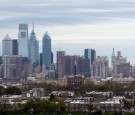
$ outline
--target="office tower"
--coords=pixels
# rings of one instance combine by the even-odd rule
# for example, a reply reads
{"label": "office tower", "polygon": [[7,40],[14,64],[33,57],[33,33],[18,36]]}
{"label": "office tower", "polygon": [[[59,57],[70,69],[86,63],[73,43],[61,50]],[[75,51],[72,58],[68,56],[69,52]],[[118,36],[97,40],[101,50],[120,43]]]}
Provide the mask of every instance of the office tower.
{"label": "office tower", "polygon": [[4,39],[2,41],[2,66],[4,70],[4,78],[8,78],[11,77],[10,70],[11,66],[10,68],[10,57],[12,54],[12,50],[13,52],[12,48],[13,44],[12,45],[12,40],[7,34]]}
{"label": "office tower", "polygon": [[10,57],[10,64],[12,67],[11,71],[12,77],[20,79],[21,78],[22,66],[22,57],[18,55],[14,55]]}
{"label": "office tower", "polygon": [[12,51],[13,53],[12,49],[13,43],[12,45],[12,40],[7,34],[4,39],[2,41],[2,56],[6,56],[4,55],[11,56],[13,54]]}
{"label": "office tower", "polygon": [[21,55],[23,57],[28,57],[28,25],[26,24],[19,24],[19,28],[18,39],[18,51],[19,55]]}
{"label": "office tower", "polygon": [[48,70],[50,69],[51,61],[51,38],[48,34],[47,32],[46,32],[43,37],[42,43],[42,47],[43,59],[43,66],[45,66],[45,69]]}
{"label": "office tower", "polygon": [[111,66],[113,67],[115,60],[116,59],[114,47],[113,50],[111,58]]}
{"label": "office tower", "polygon": [[33,25],[33,30],[32,30],[30,38],[28,43],[29,53],[29,60],[33,63],[35,67],[38,66],[39,62],[39,43],[37,39],[36,38],[34,30],[34,23]]}
{"label": "office tower", "polygon": [[101,59],[103,58],[99,56],[95,59],[97,60],[94,60],[91,66],[91,76],[94,77],[103,77],[103,78],[107,77],[106,74],[106,66],[104,60],[105,59]]}
{"label": "office tower", "polygon": [[53,62],[53,52],[51,50],[51,65]]}
{"label": "office tower", "polygon": [[58,77],[63,77],[64,75],[64,61],[65,51],[57,51],[57,71]]}
{"label": "office tower", "polygon": [[10,68],[10,56],[6,55],[2,56],[2,65],[4,72],[4,78],[8,78],[11,77],[10,70],[11,66]]}
{"label": "office tower", "polygon": [[13,54],[14,55],[18,55],[18,43],[17,39],[13,39],[12,42],[13,46],[12,49],[13,51],[12,50]]}
{"label": "office tower", "polygon": [[121,77],[129,77],[131,74],[131,66],[129,62],[127,63],[121,63],[117,65],[117,77],[119,75]]}
{"label": "office tower", "polygon": [[118,74],[117,69],[117,67],[120,67],[118,65],[126,64],[127,62],[127,58],[122,56],[121,57],[121,52],[119,50],[117,53],[117,56],[113,56],[112,54],[112,76],[114,77]]}
{"label": "office tower", "polygon": [[40,53],[40,65],[42,69],[43,61],[43,53]]}
{"label": "office tower", "polygon": [[90,64],[94,63],[93,62],[96,58],[96,53],[95,49],[85,49],[84,51],[84,55],[85,59],[90,59]]}

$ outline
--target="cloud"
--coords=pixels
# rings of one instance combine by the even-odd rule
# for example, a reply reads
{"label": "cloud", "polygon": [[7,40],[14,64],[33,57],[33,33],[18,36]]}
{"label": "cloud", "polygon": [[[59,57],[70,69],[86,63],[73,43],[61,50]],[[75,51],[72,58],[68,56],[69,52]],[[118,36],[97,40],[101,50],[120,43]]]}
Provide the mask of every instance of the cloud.
{"label": "cloud", "polygon": [[15,1],[8,0],[3,1],[0,1],[0,18],[1,16],[0,24],[3,28],[7,25],[12,25],[16,24],[20,22],[30,23],[34,21],[36,22],[40,22],[41,24],[54,25],[59,25],[86,24],[90,24],[101,23],[107,21],[120,21],[123,17],[123,19],[130,18],[135,18],[134,12],[135,10],[134,6],[135,2],[130,0],[122,0],[124,1],[118,0],[93,0],[65,0],[39,0],[37,3],[37,0],[31,0],[27,1],[27,0],[20,1],[14,0]]}

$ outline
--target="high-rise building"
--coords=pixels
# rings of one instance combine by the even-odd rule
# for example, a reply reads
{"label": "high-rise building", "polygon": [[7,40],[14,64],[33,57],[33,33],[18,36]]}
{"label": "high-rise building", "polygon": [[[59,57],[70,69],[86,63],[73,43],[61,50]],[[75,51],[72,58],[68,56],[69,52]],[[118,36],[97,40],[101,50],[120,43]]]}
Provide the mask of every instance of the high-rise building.
{"label": "high-rise building", "polygon": [[112,75],[113,77],[118,76],[116,75],[120,73],[117,72],[117,68],[121,66],[117,66],[117,65],[121,65],[127,63],[127,58],[122,56],[121,57],[121,52],[119,50],[117,53],[117,56],[113,56],[112,54]]}
{"label": "high-rise building", "polygon": [[12,40],[7,34],[4,39],[2,41],[2,56],[6,56],[4,55],[11,56],[13,54],[12,45],[13,47]]}
{"label": "high-rise building", "polygon": [[19,55],[21,55],[23,57],[28,57],[28,24],[19,24],[19,28],[18,41],[18,50],[19,52],[18,51]]}
{"label": "high-rise building", "polygon": [[33,30],[32,30],[30,38],[28,43],[29,53],[29,58],[31,62],[36,66],[34,67],[38,66],[39,62],[39,43],[37,39],[36,38],[34,30],[34,24],[33,26]]}
{"label": "high-rise building", "polygon": [[7,78],[11,77],[10,70],[11,66],[10,68],[10,56],[6,55],[5,54],[2,58],[2,66],[4,71],[3,74],[4,72],[4,77],[2,78]]}
{"label": "high-rise building", "polygon": [[63,77],[64,75],[64,61],[65,51],[57,51],[57,71],[58,77]]}
{"label": "high-rise building", "polygon": [[97,60],[94,60],[91,66],[91,76],[94,77],[102,77],[103,78],[108,77],[108,63],[107,65],[108,61],[108,59],[105,55],[105,57],[101,57],[99,56],[95,59]]}
{"label": "high-rise building", "polygon": [[45,69],[49,70],[50,69],[51,61],[52,60],[51,57],[51,38],[48,34],[47,32],[46,32],[43,37],[42,43],[42,47],[43,59],[43,66],[45,66]]}
{"label": "high-rise building", "polygon": [[18,55],[14,55],[10,57],[10,61],[11,71],[10,73],[12,74],[12,77],[17,78],[21,79],[19,78],[21,78],[22,66],[22,57]]}
{"label": "high-rise building", "polygon": [[17,39],[13,39],[12,42],[13,46],[12,49],[13,51],[12,50],[13,54],[14,55],[18,55],[18,43]]}
{"label": "high-rise building", "polygon": [[93,62],[96,58],[96,53],[95,49],[85,49],[84,51],[84,55],[85,59],[90,59],[90,64],[94,63]]}
{"label": "high-rise building", "polygon": [[2,65],[4,72],[4,78],[9,78],[11,76],[10,71],[10,56],[13,54],[12,45],[13,47],[12,40],[7,34],[4,39],[2,41]]}

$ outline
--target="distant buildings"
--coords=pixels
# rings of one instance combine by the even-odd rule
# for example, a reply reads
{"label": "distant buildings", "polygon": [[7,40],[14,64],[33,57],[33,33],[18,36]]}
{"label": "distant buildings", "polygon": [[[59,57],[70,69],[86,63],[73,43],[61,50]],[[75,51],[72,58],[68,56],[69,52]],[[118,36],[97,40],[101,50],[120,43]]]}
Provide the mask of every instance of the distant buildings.
{"label": "distant buildings", "polygon": [[126,57],[122,57],[121,52],[119,51],[117,52],[117,56],[115,56],[115,53],[113,48],[112,62],[112,75],[113,77],[118,76],[125,77],[129,77],[131,74],[131,66],[129,62],[127,62],[127,58]]}
{"label": "distant buildings", "polygon": [[135,77],[135,66],[131,66],[130,62],[127,62],[127,58],[122,56],[120,51],[119,50],[116,57],[115,52],[114,47],[113,50],[111,60],[111,67],[109,67],[109,60],[107,56],[100,56],[96,57],[96,50],[94,49],[84,49],[84,54],[83,56],[75,55],[66,55],[66,51],[57,51],[56,58],[56,63],[53,63],[53,53],[51,50],[51,39],[50,35],[46,32],[43,36],[42,43],[42,51],[43,52],[39,53],[39,42],[36,37],[36,35],[34,29],[34,23],[33,25],[33,29],[29,37],[28,32],[28,24],[19,24],[19,26],[18,39],[11,39],[7,34],[5,37],[2,41],[2,55],[0,59],[0,65],[1,63],[0,71],[0,75],[4,78],[26,78],[30,76],[34,76],[37,74],[42,74],[42,76],[46,79],[51,79],[62,78],[65,76],[71,76],[82,75],[86,77],[91,77],[94,79],[103,79],[109,77]]}

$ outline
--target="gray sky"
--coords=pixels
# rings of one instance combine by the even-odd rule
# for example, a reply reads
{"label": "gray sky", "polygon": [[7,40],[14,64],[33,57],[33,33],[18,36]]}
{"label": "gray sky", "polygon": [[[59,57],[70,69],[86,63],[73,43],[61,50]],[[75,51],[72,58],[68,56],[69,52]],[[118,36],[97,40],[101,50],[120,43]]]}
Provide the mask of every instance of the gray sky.
{"label": "gray sky", "polygon": [[29,23],[29,34],[32,29],[32,23],[35,22],[35,29],[36,35],[40,42],[40,52],[41,50],[41,41],[44,33],[45,33],[46,29],[50,35],[52,39],[52,49],[54,53],[58,50],[65,50],[69,54],[76,54],[83,55],[83,50],[86,48],[91,48],[96,49],[98,55],[105,56],[111,56],[112,52],[112,48],[114,47],[116,51],[122,51],[122,55],[127,57],[130,62],[135,63],[135,53],[133,52],[135,48],[135,1],[133,0],[21,0],[0,0],[0,39],[2,40],[7,33],[12,38],[17,38],[18,30],[18,23]]}

